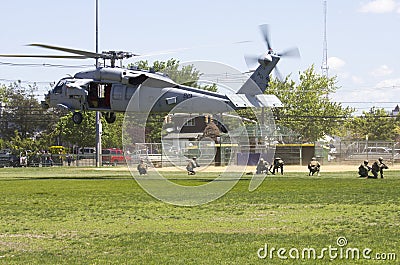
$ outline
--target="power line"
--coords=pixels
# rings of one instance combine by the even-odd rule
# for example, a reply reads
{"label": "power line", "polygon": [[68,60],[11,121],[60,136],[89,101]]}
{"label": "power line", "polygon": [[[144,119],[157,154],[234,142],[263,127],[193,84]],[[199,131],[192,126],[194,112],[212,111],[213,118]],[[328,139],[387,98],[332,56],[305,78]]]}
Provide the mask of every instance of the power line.
{"label": "power line", "polygon": [[40,64],[30,63],[16,63],[4,62],[0,62],[0,65],[6,66],[19,67],[45,67],[64,68],[80,68],[91,67],[94,65],[72,65],[56,64],[52,64],[44,63]]}
{"label": "power line", "polygon": [[7,79],[0,78],[0,82],[18,83],[31,84],[50,84],[54,82],[55,81],[32,81],[24,80]]}

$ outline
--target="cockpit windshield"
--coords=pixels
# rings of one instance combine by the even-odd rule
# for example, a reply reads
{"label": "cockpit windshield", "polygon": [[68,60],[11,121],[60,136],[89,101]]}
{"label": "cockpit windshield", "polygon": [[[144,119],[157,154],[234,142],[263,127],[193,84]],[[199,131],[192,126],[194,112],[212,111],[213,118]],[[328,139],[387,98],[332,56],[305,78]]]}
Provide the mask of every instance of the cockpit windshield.
{"label": "cockpit windshield", "polygon": [[53,94],[61,94],[62,92],[62,87],[66,84],[72,81],[68,79],[61,79],[53,89]]}

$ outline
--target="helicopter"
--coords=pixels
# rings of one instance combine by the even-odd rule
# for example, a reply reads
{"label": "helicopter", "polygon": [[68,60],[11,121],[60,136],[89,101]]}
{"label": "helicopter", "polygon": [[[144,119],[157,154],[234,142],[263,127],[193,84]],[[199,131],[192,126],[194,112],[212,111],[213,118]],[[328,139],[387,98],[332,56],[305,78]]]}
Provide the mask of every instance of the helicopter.
{"label": "helicopter", "polygon": [[99,111],[103,113],[105,120],[109,123],[115,122],[117,112],[125,112],[132,97],[136,100],[133,108],[134,112],[149,112],[153,113],[168,112],[179,107],[182,102],[190,101],[190,107],[182,107],[181,112],[186,113],[222,113],[245,108],[281,107],[283,103],[274,95],[264,94],[270,80],[269,76],[283,56],[299,57],[298,49],[294,48],[282,53],[277,53],[272,49],[269,37],[268,25],[261,25],[260,28],[268,49],[262,56],[249,56],[245,58],[248,65],[252,63],[258,63],[258,67],[254,70],[248,80],[234,93],[221,94],[179,84],[175,82],[165,74],[153,71],[134,68],[130,69],[115,66],[116,61],[138,56],[138,54],[120,51],[109,51],[98,53],[50,45],[44,44],[28,44],[32,46],[65,52],[74,55],[0,55],[2,57],[60,58],[77,59],[85,59],[92,58],[110,61],[110,66],[99,67],[89,70],[80,71],[73,76],[60,79],[50,91],[45,95],[45,99],[42,105],[46,108],[56,108],[68,110],[73,112],[72,119],[75,124],[80,124],[83,119],[82,111]]}

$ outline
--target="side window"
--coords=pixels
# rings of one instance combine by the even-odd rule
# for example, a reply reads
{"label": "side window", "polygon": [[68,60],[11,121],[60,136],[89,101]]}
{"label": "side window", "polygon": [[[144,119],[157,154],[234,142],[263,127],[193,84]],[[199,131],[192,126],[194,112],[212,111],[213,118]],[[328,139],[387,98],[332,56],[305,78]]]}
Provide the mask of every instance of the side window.
{"label": "side window", "polygon": [[114,85],[113,87],[112,98],[115,100],[122,100],[123,94],[124,86],[118,85]]}
{"label": "side window", "polygon": [[193,118],[191,119],[190,119],[183,125],[186,126],[195,126],[196,124],[195,123],[195,119]]}
{"label": "side window", "polygon": [[126,100],[130,100],[133,94],[134,94],[138,87],[138,85],[134,86],[127,86],[126,91],[125,98]]}

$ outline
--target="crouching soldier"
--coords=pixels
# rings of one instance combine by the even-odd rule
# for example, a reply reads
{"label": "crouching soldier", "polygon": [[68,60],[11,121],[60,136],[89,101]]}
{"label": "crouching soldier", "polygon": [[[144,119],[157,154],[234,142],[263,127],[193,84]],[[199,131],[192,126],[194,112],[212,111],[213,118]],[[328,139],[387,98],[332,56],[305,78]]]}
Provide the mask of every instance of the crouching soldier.
{"label": "crouching soldier", "polygon": [[388,169],[388,165],[387,167],[383,162],[383,158],[381,157],[379,157],[378,161],[375,161],[372,166],[371,171],[373,175],[373,178],[377,179],[378,177],[378,172],[380,173],[380,177],[383,178],[384,178],[383,173],[383,169]]}
{"label": "crouching soldier", "polygon": [[141,159],[139,165],[138,164],[137,169],[140,175],[146,175],[147,173],[148,166],[147,165],[144,161],[145,160]]}
{"label": "crouching soldier", "polygon": [[368,165],[369,161],[368,160],[364,160],[364,162],[359,166],[358,171],[359,177],[364,178],[369,178],[368,173],[371,169],[370,165],[369,167]]}
{"label": "crouching soldier", "polygon": [[316,159],[314,156],[308,165],[309,172],[309,176],[311,176],[311,175],[313,176],[316,172],[318,177],[319,175],[320,177],[320,164]]}
{"label": "crouching soldier", "polygon": [[274,159],[273,164],[273,166],[272,164],[269,170],[271,171],[271,168],[273,168],[273,171],[270,173],[274,174],[279,171],[280,168],[280,170],[282,175],[283,175],[283,171],[284,161],[280,158],[278,157]]}
{"label": "crouching soldier", "polygon": [[197,161],[196,162],[196,157],[193,157],[192,159],[188,161],[188,163],[186,167],[188,174],[189,175],[195,175],[196,173],[193,168],[200,167]]}
{"label": "crouching soldier", "polygon": [[263,157],[262,159],[261,157],[256,167],[256,174],[258,174],[267,173],[268,175],[268,162],[264,161]]}

